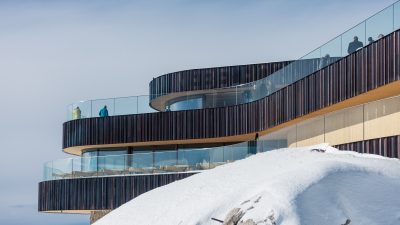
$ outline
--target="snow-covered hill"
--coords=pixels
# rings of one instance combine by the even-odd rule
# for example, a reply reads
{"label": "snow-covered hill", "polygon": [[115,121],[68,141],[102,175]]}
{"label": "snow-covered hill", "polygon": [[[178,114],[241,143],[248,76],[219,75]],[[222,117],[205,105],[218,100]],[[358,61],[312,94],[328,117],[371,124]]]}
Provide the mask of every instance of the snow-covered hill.
{"label": "snow-covered hill", "polygon": [[[350,225],[400,225],[400,160],[337,150],[324,144],[305,148],[281,149],[255,155],[248,158],[207,171],[156,189],[142,195],[113,211],[98,221],[95,225],[175,225],[222,224],[210,218],[224,220],[233,209],[237,208],[237,212],[244,213],[241,222],[250,219],[258,224],[269,224],[292,225],[302,224],[309,225],[343,225],[349,218]],[[326,152],[310,151],[317,148],[326,150]]]}

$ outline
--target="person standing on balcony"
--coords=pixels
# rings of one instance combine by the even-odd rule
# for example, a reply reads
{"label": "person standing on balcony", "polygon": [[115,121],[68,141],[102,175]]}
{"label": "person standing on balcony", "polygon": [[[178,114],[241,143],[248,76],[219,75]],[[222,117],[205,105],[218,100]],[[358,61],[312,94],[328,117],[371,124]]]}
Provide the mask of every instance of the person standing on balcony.
{"label": "person standing on balcony", "polygon": [[354,36],[354,38],[353,42],[350,42],[348,48],[348,54],[350,54],[354,52],[359,48],[363,47],[363,42],[359,41],[357,36]]}
{"label": "person standing on balcony", "polygon": [[325,56],[320,59],[319,69],[321,69],[326,66],[329,65],[331,60],[330,61],[330,56],[331,55],[327,54]]}
{"label": "person standing on balcony", "polygon": [[72,114],[73,118],[74,119],[81,119],[81,111],[79,107],[79,106],[75,108],[74,109]]}
{"label": "person standing on balcony", "polygon": [[374,42],[373,38],[371,37],[369,37],[368,40],[368,44],[370,44]]}
{"label": "person standing on balcony", "polygon": [[101,117],[105,117],[109,116],[107,106],[105,105],[99,112],[99,116]]}

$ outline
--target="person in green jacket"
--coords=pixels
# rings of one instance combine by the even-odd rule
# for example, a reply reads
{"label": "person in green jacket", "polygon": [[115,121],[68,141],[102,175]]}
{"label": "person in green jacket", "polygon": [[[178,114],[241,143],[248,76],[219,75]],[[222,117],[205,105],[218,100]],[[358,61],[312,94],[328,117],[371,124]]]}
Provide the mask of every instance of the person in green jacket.
{"label": "person in green jacket", "polygon": [[107,106],[105,105],[99,112],[99,116],[101,117],[105,117],[109,116]]}
{"label": "person in green jacket", "polygon": [[74,119],[81,119],[81,111],[79,107],[79,106],[75,108],[74,109],[72,114],[73,118]]}

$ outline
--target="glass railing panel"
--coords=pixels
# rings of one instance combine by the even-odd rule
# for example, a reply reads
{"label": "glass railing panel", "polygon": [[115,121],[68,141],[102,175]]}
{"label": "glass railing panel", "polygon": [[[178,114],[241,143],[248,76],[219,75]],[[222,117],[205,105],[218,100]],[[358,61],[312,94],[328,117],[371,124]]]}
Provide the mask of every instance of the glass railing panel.
{"label": "glass railing panel", "polygon": [[365,21],[364,21],[346,32],[342,34],[342,55],[343,57],[355,52],[365,46],[366,40],[365,31],[366,33],[365,26]]}
{"label": "glass railing panel", "polygon": [[[239,146],[233,146],[235,147],[229,146],[225,146],[224,149],[224,161],[228,163],[234,162],[234,161],[243,159],[247,157],[249,152],[249,147],[247,142],[245,142],[245,145]],[[256,148],[256,144],[255,141],[253,146],[252,144],[252,147]]]}
{"label": "glass railing panel", "polygon": [[80,158],[80,165],[78,162],[74,162],[74,175],[78,177],[94,177],[98,176],[98,157],[96,156],[94,157],[84,157]]}
{"label": "glass railing panel", "polygon": [[72,178],[72,175],[73,159],[69,158],[71,159],[65,159],[53,161],[53,165],[52,174],[53,179],[65,179]]}
{"label": "glass railing panel", "polygon": [[253,101],[259,100],[267,95],[267,84],[265,80],[263,79],[262,79],[255,82],[254,83],[254,91],[253,89],[252,93],[254,97],[253,96]]}
{"label": "glass railing panel", "polygon": [[48,162],[44,164],[43,169],[43,178],[46,182],[46,180],[50,180],[54,179],[53,176],[53,162],[51,161],[52,162]]}
{"label": "glass railing panel", "polygon": [[200,170],[209,169],[210,163],[210,159],[209,150],[207,149],[185,149],[183,150],[178,150],[178,161],[177,166],[180,170],[181,171],[185,171]]}
{"label": "glass railing panel", "polygon": [[131,97],[115,98],[115,115],[122,115],[137,114],[138,112],[138,97],[135,96]]}
{"label": "glass railing panel", "polygon": [[177,163],[177,151],[163,151],[159,152],[154,152],[154,157],[155,173],[172,172],[176,172],[173,170],[175,170]]}
{"label": "glass railing panel", "polygon": [[[212,105],[214,108],[217,107],[224,107],[237,104],[236,103],[237,98],[236,94],[236,90],[231,88],[227,88],[223,89],[218,89],[218,91],[211,97],[213,97],[212,101]],[[205,97],[206,99],[210,99],[209,98],[206,93]]]}
{"label": "glass railing panel", "polygon": [[217,89],[213,89],[213,91],[212,89],[209,95],[208,93],[205,97],[205,100],[206,108],[214,108],[216,107],[216,103],[218,96]]}
{"label": "glass railing panel", "polygon": [[138,113],[148,113],[157,112],[157,111],[150,107],[150,96],[148,95],[144,95],[142,96],[138,96]]}
{"label": "glass railing panel", "polygon": [[91,174],[87,174],[82,173],[82,162],[81,158],[72,158],[72,178],[76,178],[89,177],[94,176]]}
{"label": "glass railing panel", "polygon": [[101,156],[97,157],[98,163],[98,175],[101,176],[106,176],[121,175],[125,174],[125,171],[127,167],[127,159],[126,155],[112,155],[110,156]]}
{"label": "glass railing panel", "polygon": [[391,6],[387,8],[378,13],[371,17],[366,20],[366,32],[367,44],[373,43],[375,41],[379,39],[392,32],[393,30],[393,6]]}
{"label": "glass railing panel", "polygon": [[150,152],[139,153],[135,153],[128,156],[130,161],[129,163],[128,161],[128,166],[127,170],[129,174],[148,174],[153,173],[155,169],[154,164],[154,156],[153,152],[149,151]]}
{"label": "glass railing panel", "polygon": [[88,101],[81,101],[70,105],[69,109],[71,110],[70,115],[70,116],[73,120],[76,119],[86,118],[90,118],[92,117],[91,104],[92,101],[90,100]]}
{"label": "glass railing panel", "polygon": [[[295,74],[298,70],[300,75],[298,78],[302,79],[303,78],[318,70],[319,68],[319,64],[321,56],[321,50],[322,49],[318,48],[304,56],[299,60],[298,59],[299,64],[296,68],[292,68],[295,70]],[[295,81],[294,79],[293,83]]]}
{"label": "glass railing panel", "polygon": [[321,57],[319,61],[318,69],[322,69],[322,68],[331,64],[342,58],[342,47],[341,49],[342,43],[342,36],[338,36],[322,46],[321,49]]}
{"label": "glass railing panel", "polygon": [[66,117],[67,121],[72,120],[73,120],[74,117],[78,117],[76,116],[74,116],[73,113],[73,104],[71,104],[67,106],[67,110],[66,113],[67,111]]}
{"label": "glass railing panel", "polygon": [[396,2],[393,6],[394,15],[393,18],[394,27],[393,31],[394,30],[400,29],[400,2]]}
{"label": "glass railing panel", "polygon": [[209,150],[210,158],[210,169],[215,168],[217,166],[225,164],[224,153],[224,147],[215,147],[217,148],[212,148]]}
{"label": "glass railing panel", "polygon": [[[236,95],[238,96],[234,97],[238,99],[238,104],[243,104],[248,103],[254,101],[255,97],[254,89],[255,85],[255,82],[251,82],[253,83],[249,83],[238,86],[236,91],[235,92],[237,91]],[[219,96],[216,96],[216,100],[218,97]]]}

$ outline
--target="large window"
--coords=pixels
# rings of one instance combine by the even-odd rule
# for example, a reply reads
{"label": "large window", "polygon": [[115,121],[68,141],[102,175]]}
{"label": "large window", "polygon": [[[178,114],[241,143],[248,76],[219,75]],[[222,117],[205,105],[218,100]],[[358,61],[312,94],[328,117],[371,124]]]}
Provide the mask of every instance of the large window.
{"label": "large window", "polygon": [[175,111],[193,109],[199,109],[203,108],[203,97],[201,96],[190,96],[192,97],[188,97],[185,99],[180,100],[182,101],[176,102],[170,105],[168,110]]}

